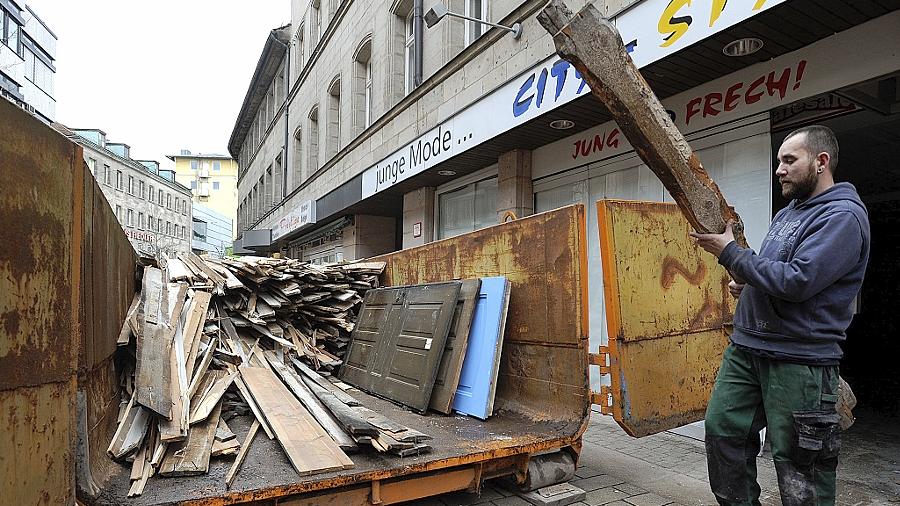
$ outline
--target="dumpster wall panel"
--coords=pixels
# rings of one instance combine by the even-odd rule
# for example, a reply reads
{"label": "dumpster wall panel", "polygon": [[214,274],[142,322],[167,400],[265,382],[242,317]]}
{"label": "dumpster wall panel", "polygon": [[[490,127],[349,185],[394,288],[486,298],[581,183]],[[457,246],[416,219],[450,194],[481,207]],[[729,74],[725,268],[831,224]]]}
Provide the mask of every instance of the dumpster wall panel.
{"label": "dumpster wall panel", "polygon": [[580,420],[588,416],[589,402],[587,379],[587,282],[584,206],[570,206],[456,237],[377,257],[388,263],[382,281],[387,285],[402,285],[480,277],[505,275],[511,283],[510,300],[495,403],[496,408],[517,411],[539,420],[559,419]]}
{"label": "dumpster wall panel", "polygon": [[[85,423],[104,435],[94,438],[99,443],[111,435],[108,408],[117,388],[115,374],[111,374],[116,335],[134,291],[135,256],[131,246],[85,164],[81,148],[39,120],[7,101],[0,100],[0,213],[4,236],[0,242],[0,414],[0,497],[11,504],[73,504],[75,496],[76,438],[82,414],[87,415],[77,393],[104,400],[86,411],[94,411]],[[94,284],[99,263],[103,263],[105,283]],[[107,442],[100,443],[101,455]],[[89,454],[99,451],[91,445]]]}

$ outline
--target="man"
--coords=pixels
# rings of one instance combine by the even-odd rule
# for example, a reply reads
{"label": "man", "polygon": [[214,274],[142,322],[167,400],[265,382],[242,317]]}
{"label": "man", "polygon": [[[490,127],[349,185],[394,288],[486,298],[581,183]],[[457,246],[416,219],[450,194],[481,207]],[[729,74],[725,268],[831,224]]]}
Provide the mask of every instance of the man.
{"label": "man", "polygon": [[808,126],[790,133],[779,149],[777,175],[784,196],[792,201],[776,214],[758,254],[735,244],[730,222],[723,234],[691,234],[702,248],[718,257],[720,263],[742,284],[732,281],[728,287],[738,301],[731,341],[724,355],[706,414],[706,446],[711,488],[720,505],[759,504],[760,488],[756,481],[755,460],[760,447],[758,432],[767,426],[782,500],[785,506],[835,504],[835,473],[840,442],[837,411],[838,365],[843,353],[839,345],[852,318],[852,303],[861,287],[869,253],[870,236],[867,212],[854,187],[848,183],[834,183],[834,172],[838,164],[838,143],[832,131],[824,126]]}

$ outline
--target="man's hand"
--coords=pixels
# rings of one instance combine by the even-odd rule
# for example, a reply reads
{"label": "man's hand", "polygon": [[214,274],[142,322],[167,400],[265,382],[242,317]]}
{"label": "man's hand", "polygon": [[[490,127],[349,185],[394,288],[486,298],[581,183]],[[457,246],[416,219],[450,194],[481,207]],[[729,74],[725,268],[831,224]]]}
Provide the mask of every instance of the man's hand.
{"label": "man's hand", "polygon": [[728,244],[735,241],[733,230],[733,221],[729,221],[726,225],[726,230],[721,234],[702,234],[691,231],[690,235],[701,248],[714,255],[718,258]]}
{"label": "man's hand", "polygon": [[745,286],[746,285],[742,283],[738,283],[733,280],[729,282],[728,287],[730,293],[735,299],[739,298],[741,293]]}

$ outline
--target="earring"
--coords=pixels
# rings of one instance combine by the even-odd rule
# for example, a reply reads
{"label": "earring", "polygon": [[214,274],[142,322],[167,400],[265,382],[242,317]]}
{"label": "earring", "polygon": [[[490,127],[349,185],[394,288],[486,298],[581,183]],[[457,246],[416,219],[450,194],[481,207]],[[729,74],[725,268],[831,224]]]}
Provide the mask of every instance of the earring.
{"label": "earring", "polygon": [[817,173],[821,174],[823,171],[823,170],[821,167],[817,169]]}

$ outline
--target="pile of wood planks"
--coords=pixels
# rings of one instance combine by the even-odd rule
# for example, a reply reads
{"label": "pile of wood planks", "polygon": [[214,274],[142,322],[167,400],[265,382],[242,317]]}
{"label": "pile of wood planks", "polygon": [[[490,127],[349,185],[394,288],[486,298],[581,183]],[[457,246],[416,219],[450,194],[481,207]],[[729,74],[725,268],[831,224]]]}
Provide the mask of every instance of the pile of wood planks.
{"label": "pile of wood planks", "polygon": [[[141,494],[150,476],[180,476],[207,473],[211,457],[237,456],[225,480],[230,487],[258,428],[279,442],[296,471],[302,475],[353,467],[345,452],[357,450],[359,443],[366,443],[378,450],[402,455],[426,450],[425,435],[396,424],[358,405],[349,408],[346,392],[336,403],[337,393],[321,385],[332,384],[314,370],[340,365],[364,292],[377,286],[383,262],[318,266],[291,259],[248,257],[211,260],[188,254],[144,269],[141,292],[134,298],[118,341],[126,358],[121,377],[123,397],[118,425],[107,452],[114,459],[131,463],[132,496]],[[226,424],[233,416],[250,414],[256,419],[242,444]],[[364,422],[370,425],[364,434],[354,431]],[[298,374],[295,363],[309,371],[305,377]],[[314,388],[309,386],[307,377],[317,377]]]}

